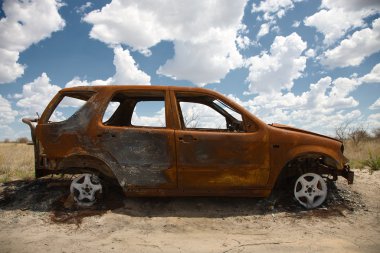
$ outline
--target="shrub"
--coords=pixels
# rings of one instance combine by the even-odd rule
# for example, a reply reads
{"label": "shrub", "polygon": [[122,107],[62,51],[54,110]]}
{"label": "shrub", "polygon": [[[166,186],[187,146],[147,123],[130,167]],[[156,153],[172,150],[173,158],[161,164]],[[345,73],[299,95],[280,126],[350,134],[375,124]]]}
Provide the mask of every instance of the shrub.
{"label": "shrub", "polygon": [[377,128],[373,130],[373,134],[375,139],[380,139],[380,127]]}
{"label": "shrub", "polygon": [[365,166],[369,167],[369,170],[371,174],[375,171],[376,171],[380,170],[380,156],[373,156],[371,151],[370,153],[369,151],[369,158],[363,161],[362,164]]}
{"label": "shrub", "polygon": [[21,137],[17,139],[17,142],[20,143],[28,143],[29,142],[28,138],[24,137]]}

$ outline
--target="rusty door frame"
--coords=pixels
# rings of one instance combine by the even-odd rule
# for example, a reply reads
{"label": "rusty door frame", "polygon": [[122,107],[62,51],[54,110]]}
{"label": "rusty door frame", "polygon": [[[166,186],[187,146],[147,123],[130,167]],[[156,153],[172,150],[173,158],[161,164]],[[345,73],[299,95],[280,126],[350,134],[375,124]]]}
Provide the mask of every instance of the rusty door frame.
{"label": "rusty door frame", "polygon": [[[218,94],[213,94],[202,92],[187,91],[190,93],[195,93],[202,94],[219,99],[233,108],[239,112],[242,116],[243,123],[245,126],[246,131],[243,133],[238,133],[224,132],[219,134],[229,135],[233,137],[234,134],[244,135],[249,138],[253,134],[259,134],[258,139],[262,136],[262,142],[267,144],[267,148],[263,147],[265,153],[267,157],[265,157],[265,162],[267,169],[267,174],[263,180],[266,182],[259,185],[244,188],[247,190],[251,189],[264,188],[267,184],[270,174],[270,163],[269,142],[268,133],[266,127],[262,126],[261,122],[256,122],[254,118],[250,117],[245,110],[241,110],[241,108],[236,108],[233,103],[229,100],[224,99],[224,97],[216,96]],[[207,135],[209,132],[212,135],[217,135],[218,133],[212,131],[208,132],[207,131],[186,130],[182,124],[180,117],[179,107],[176,96],[176,90],[170,90],[170,96],[173,115],[175,119],[174,123],[176,128],[175,131],[175,140],[176,152],[178,180],[179,189],[183,191],[189,191],[184,186],[183,169],[178,160],[179,154],[178,155],[179,150],[178,141],[178,133],[189,131],[203,135]],[[186,91],[181,90],[180,93],[186,93]]]}
{"label": "rusty door frame", "polygon": [[[103,132],[107,129],[111,130],[116,131],[116,130],[123,131],[123,129],[128,130],[139,132],[144,132],[152,134],[152,133],[157,132],[161,134],[171,132],[172,134],[167,134],[169,140],[174,139],[175,135],[173,126],[173,117],[171,112],[170,95],[168,89],[165,87],[149,90],[152,92],[159,92],[163,94],[164,101],[165,105],[165,115],[166,127],[155,127],[133,126],[108,126],[104,125],[102,121],[102,117],[108,105],[114,96],[118,93],[137,93],[139,92],[146,93],[147,91],[143,89],[132,89],[134,90],[126,89],[114,90],[106,95],[107,99],[104,101],[104,105],[101,111],[96,120],[97,124],[96,128],[97,136],[101,132]],[[129,189],[125,190],[131,191],[150,190],[159,189],[172,191],[174,189],[178,189],[178,180],[176,160],[175,145],[174,140],[173,143],[167,143],[172,148],[168,150],[169,154],[172,158],[172,165],[169,169],[165,171],[165,177],[173,180],[173,176],[175,176],[175,182],[170,182],[167,184],[162,184],[155,186],[131,185],[124,184],[126,185],[120,184],[124,187]],[[128,179],[121,174],[123,173],[114,173],[117,174],[124,179],[120,180],[128,182]],[[105,152],[110,153],[110,152],[103,149]],[[175,183],[175,187],[172,186]],[[174,170],[175,173],[171,172]],[[115,156],[111,154],[113,157]]]}

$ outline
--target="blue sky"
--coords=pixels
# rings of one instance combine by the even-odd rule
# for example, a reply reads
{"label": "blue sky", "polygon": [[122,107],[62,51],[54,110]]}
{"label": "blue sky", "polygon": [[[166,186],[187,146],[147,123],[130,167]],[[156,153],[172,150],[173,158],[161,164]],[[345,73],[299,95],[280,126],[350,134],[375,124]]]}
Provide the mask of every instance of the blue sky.
{"label": "blue sky", "polygon": [[228,0],[213,1],[135,0],[99,0],[91,2],[83,0],[62,1],[46,0],[14,1],[1,1],[0,24],[0,139],[29,136],[28,128],[21,123],[21,118],[41,113],[54,94],[61,88],[79,85],[146,84],[207,87],[227,95],[244,106],[267,123],[277,122],[332,135],[335,127],[345,122],[371,129],[380,127],[380,2],[376,0],[268,0],[264,1]]}

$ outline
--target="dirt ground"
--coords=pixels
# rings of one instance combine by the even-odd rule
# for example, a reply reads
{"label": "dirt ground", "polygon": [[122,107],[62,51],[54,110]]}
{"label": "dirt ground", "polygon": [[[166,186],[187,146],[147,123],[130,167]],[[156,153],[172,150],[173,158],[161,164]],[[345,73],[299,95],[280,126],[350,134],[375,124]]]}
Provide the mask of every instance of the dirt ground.
{"label": "dirt ground", "polygon": [[69,179],[43,179],[28,181],[16,181],[0,184],[0,252],[181,252],[345,252],[380,252],[380,171],[371,175],[366,171],[355,171],[356,175],[354,185],[348,186],[344,179],[340,179],[329,193],[329,198],[322,207],[314,210],[306,210],[296,204],[291,196],[273,196],[269,199],[192,197],[184,198],[126,198],[116,189],[108,189],[108,197],[91,209],[79,209],[67,202]]}

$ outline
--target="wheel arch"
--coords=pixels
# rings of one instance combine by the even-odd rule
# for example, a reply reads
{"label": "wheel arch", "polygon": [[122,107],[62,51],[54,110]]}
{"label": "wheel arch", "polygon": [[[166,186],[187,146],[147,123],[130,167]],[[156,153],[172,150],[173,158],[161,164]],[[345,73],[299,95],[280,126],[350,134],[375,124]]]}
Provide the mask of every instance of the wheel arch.
{"label": "wheel arch", "polygon": [[307,151],[305,152],[301,152],[286,161],[284,165],[281,169],[275,181],[275,189],[289,183],[293,182],[294,179],[305,173],[313,172],[322,175],[331,175],[333,180],[337,180],[337,170],[340,166],[339,161],[329,154],[321,152],[311,151]]}
{"label": "wheel arch", "polygon": [[109,163],[103,159],[99,157],[94,155],[84,154],[74,154],[65,158],[60,162],[58,166],[58,170],[64,172],[62,173],[75,174],[87,172],[97,172],[111,179],[117,179]]}

